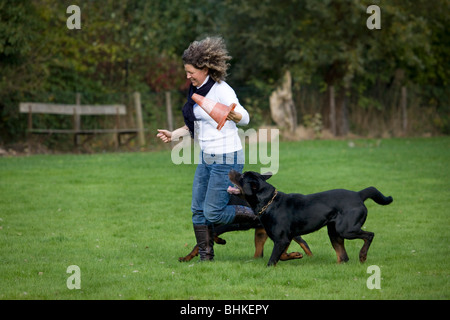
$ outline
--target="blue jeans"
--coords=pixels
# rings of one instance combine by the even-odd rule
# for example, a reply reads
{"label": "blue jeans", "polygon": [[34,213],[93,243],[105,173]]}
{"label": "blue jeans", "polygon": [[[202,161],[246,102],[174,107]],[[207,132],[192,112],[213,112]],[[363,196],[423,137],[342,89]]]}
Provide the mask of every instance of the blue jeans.
{"label": "blue jeans", "polygon": [[227,191],[228,187],[233,185],[229,179],[228,174],[231,169],[242,172],[244,165],[244,154],[242,150],[231,153],[216,155],[212,154],[200,153],[201,160],[198,165],[195,174],[193,184],[191,209],[193,214],[192,219],[194,225],[228,224],[233,222],[235,215],[235,206],[227,205],[229,201],[230,196]]}

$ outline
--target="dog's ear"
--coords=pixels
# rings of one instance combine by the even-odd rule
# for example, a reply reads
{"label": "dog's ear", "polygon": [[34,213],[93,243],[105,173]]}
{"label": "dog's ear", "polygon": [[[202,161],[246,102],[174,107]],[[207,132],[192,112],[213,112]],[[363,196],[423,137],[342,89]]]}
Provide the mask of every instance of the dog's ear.
{"label": "dog's ear", "polygon": [[261,175],[263,180],[267,180],[272,177],[273,174],[271,172],[267,172],[267,173]]}

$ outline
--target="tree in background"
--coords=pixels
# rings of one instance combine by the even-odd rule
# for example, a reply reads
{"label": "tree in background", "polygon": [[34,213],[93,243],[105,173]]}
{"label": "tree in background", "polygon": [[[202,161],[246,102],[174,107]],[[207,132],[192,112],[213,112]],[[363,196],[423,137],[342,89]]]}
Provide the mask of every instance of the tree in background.
{"label": "tree in background", "polygon": [[[190,0],[145,1],[133,0],[117,1],[109,0],[80,2],[82,30],[69,30],[66,26],[68,2],[48,0],[2,0],[0,4],[0,134],[3,142],[22,138],[26,122],[18,116],[17,107],[19,101],[43,99],[45,92],[83,92],[83,98],[97,104],[105,95],[135,91],[178,90],[184,88],[184,75],[180,56],[189,43],[208,35],[223,35],[233,59],[229,80],[237,87],[251,88],[257,92],[248,102],[268,112],[270,95],[282,82],[282,76],[290,72],[294,88],[313,85],[327,92],[330,99],[324,110],[329,116],[332,112],[330,105],[334,104],[334,115],[324,118],[328,127],[335,127],[335,134],[346,134],[350,129],[349,112],[355,108],[375,108],[381,113],[389,115],[390,109],[397,107],[401,87],[412,87],[424,106],[433,107],[440,115],[434,122],[441,132],[449,133],[448,100],[448,71],[449,41],[447,16],[450,4],[444,0],[429,1],[307,0],[194,1]],[[375,4],[381,8],[381,30],[370,30],[366,28],[367,6]]]}
{"label": "tree in background", "polygon": [[[349,0],[319,1],[310,0],[298,1],[251,0],[244,3],[228,0],[225,5],[230,12],[226,15],[235,22],[226,24],[227,34],[231,39],[232,51],[237,58],[236,77],[246,82],[275,87],[284,71],[290,70],[296,83],[315,83],[327,89],[330,96],[330,105],[335,106],[332,125],[335,134],[345,134],[349,131],[348,116],[348,98],[351,91],[363,96],[368,87],[377,86],[382,90],[398,83],[403,84],[410,82],[425,84],[430,80],[438,86],[448,88],[448,68],[443,60],[448,54],[448,33],[443,26],[447,26],[445,14],[450,7],[447,1],[436,1],[432,5],[427,1],[401,1],[390,2]],[[369,16],[366,12],[368,6],[375,3],[381,6],[381,30],[369,30],[366,26],[366,21]],[[365,104],[387,105],[388,101],[366,101]],[[395,101],[394,97],[390,97],[390,101]]]}

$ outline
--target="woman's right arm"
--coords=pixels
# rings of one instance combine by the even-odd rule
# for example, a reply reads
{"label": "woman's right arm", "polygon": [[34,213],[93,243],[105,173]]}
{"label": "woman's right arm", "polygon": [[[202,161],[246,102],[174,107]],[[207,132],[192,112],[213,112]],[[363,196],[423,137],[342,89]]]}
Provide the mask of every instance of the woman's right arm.
{"label": "woman's right arm", "polygon": [[189,130],[187,126],[186,125],[182,127],[175,130],[171,132],[167,130],[161,129],[157,129],[158,132],[157,137],[160,138],[163,142],[167,143],[173,141],[177,141],[182,137],[189,135]]}

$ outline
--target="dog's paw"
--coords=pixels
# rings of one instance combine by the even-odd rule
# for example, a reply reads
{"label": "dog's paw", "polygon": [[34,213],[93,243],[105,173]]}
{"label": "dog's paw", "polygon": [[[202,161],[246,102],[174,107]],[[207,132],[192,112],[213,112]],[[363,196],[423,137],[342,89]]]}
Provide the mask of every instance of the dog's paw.
{"label": "dog's paw", "polygon": [[191,260],[193,258],[188,258],[188,256],[184,257],[179,257],[178,260],[180,262],[187,262]]}
{"label": "dog's paw", "polygon": [[303,255],[299,252],[293,252],[289,253],[283,253],[280,258],[281,261],[284,261],[294,259],[299,259],[303,258]]}
{"label": "dog's paw", "polygon": [[302,254],[299,252],[292,252],[287,254],[289,260],[290,259],[299,259],[303,258],[303,254]]}
{"label": "dog's paw", "polygon": [[223,239],[219,237],[215,236],[214,238],[214,242],[221,245],[225,245],[226,244],[226,240]]}
{"label": "dog's paw", "polygon": [[299,259],[303,258],[303,254],[302,254],[299,252],[293,252],[289,254],[293,256],[293,259]]}

